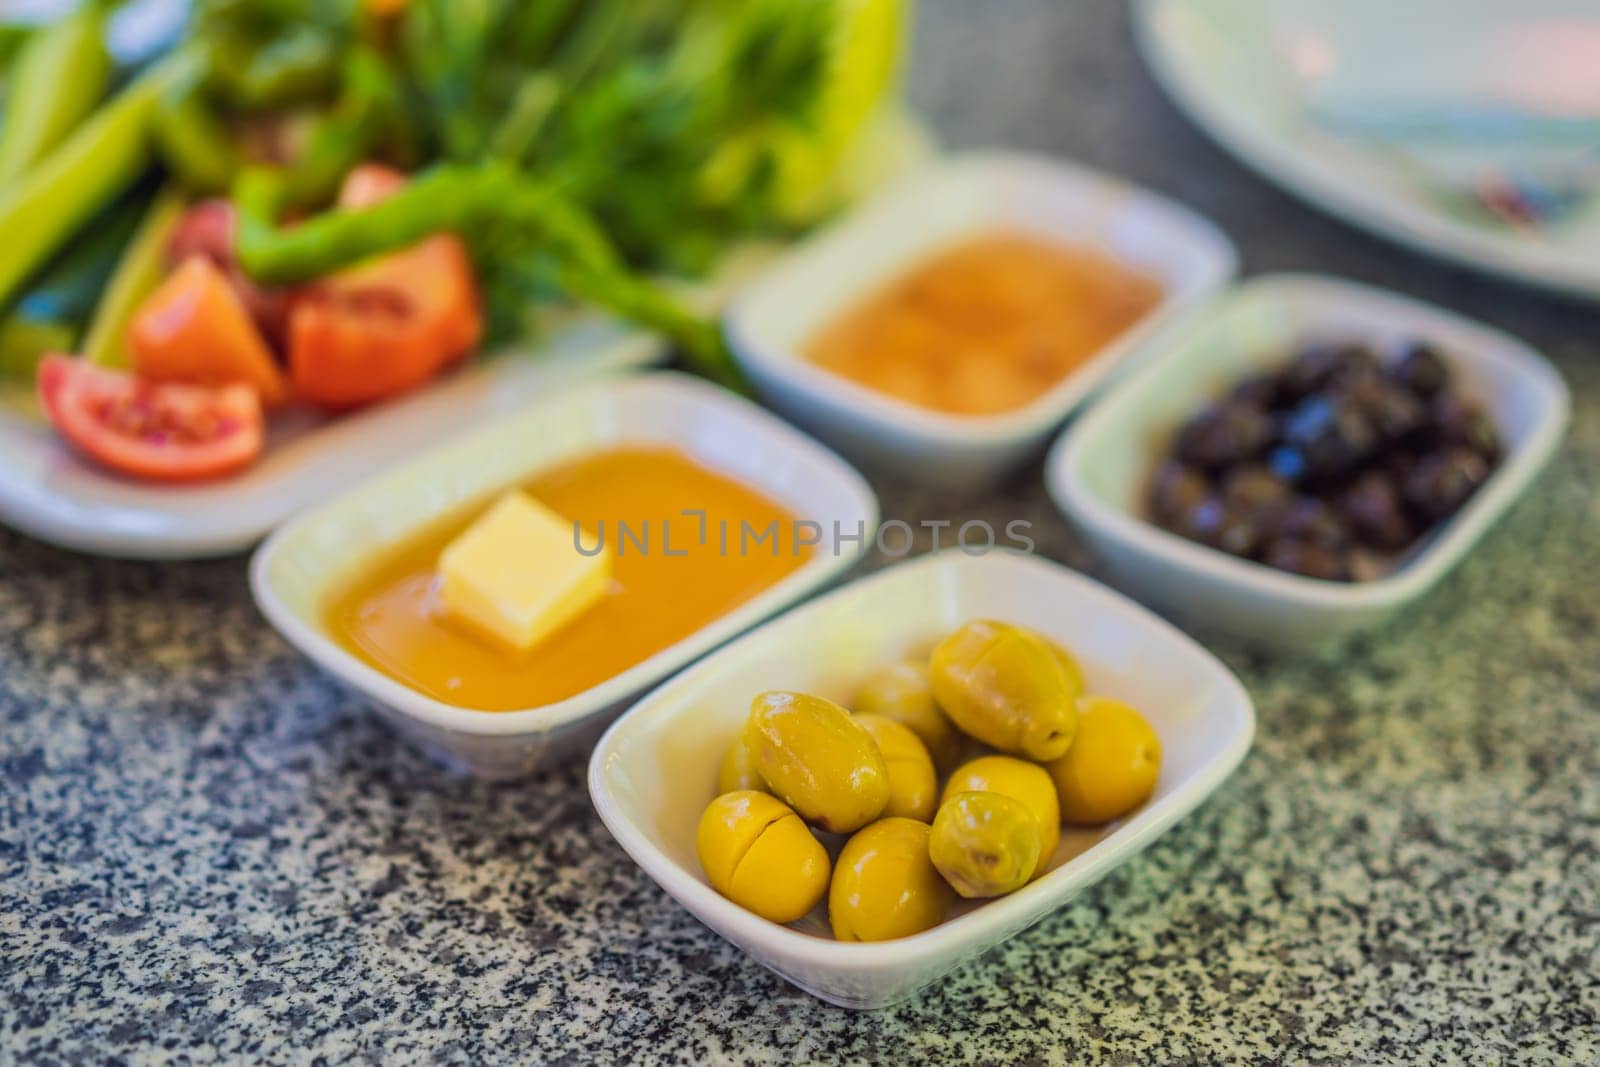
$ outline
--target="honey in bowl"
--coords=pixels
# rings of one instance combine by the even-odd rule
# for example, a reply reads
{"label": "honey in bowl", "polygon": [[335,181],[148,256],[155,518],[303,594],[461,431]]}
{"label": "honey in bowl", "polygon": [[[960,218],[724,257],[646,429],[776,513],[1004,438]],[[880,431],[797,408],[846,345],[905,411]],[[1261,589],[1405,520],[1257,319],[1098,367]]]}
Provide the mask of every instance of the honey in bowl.
{"label": "honey in bowl", "polygon": [[1164,292],[1159,282],[1100,251],[1038,238],[1021,232],[999,231],[972,238],[940,251],[852,307],[813,336],[804,353],[808,360],[856,383],[920,407],[949,414],[977,416],[1002,414],[1023,408],[1059,383],[1158,304]]}
{"label": "honey in bowl", "polygon": [[[370,665],[426,695],[458,707],[487,711],[517,710],[558,702],[606,681],[738,607],[808,562],[815,549],[796,540],[795,515],[750,487],[700,465],[684,453],[670,448],[625,447],[595,453],[545,470],[521,487],[539,502],[608,542],[614,555],[611,583],[600,601],[520,655],[455,624],[440,608],[437,569],[440,552],[477,518],[477,512],[450,517],[390,551],[329,598],[324,623],[340,645]],[[776,524],[776,535],[756,540]]]}

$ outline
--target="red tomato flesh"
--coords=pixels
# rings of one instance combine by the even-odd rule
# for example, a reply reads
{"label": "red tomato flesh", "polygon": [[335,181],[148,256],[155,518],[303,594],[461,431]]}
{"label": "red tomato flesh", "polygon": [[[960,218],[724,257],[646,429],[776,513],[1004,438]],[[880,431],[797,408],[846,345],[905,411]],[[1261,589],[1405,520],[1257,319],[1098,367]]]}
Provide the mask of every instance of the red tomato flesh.
{"label": "red tomato flesh", "polygon": [[93,366],[84,360],[62,355],[49,355],[40,362],[36,383],[44,407],[57,431],[79,451],[117,473],[157,481],[193,481],[216,477],[244,468],[258,457],[263,447],[263,416],[259,397],[252,387],[237,384],[220,387],[153,383],[128,374]]}

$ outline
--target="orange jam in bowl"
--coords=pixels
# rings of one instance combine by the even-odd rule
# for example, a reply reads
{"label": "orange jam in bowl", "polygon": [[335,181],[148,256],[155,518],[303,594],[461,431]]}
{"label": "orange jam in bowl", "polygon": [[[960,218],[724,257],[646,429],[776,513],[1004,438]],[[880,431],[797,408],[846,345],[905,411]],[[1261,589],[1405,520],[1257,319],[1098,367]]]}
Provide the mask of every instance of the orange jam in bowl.
{"label": "orange jam in bowl", "polygon": [[1028,406],[1152,310],[1164,296],[1161,283],[1096,249],[1068,245],[1014,231],[995,231],[957,243],[932,255],[841,314],[812,337],[804,353],[810,361],[856,383],[920,407],[948,414],[976,416],[1003,414]]}
{"label": "orange jam in bowl", "polygon": [[485,711],[519,710],[550,704],[584,692],[658,653],[742,604],[805,564],[815,551],[796,534],[794,515],[752,488],[703,466],[672,448],[622,447],[594,453],[543,471],[522,486],[539,501],[592,534],[598,532],[615,554],[608,593],[596,604],[521,655],[486,641],[444,617],[438,600],[436,566],[440,553],[482,510],[451,516],[395,547],[332,594],[324,608],[324,625],[342,647],[373,667],[424,694],[454,706]]}

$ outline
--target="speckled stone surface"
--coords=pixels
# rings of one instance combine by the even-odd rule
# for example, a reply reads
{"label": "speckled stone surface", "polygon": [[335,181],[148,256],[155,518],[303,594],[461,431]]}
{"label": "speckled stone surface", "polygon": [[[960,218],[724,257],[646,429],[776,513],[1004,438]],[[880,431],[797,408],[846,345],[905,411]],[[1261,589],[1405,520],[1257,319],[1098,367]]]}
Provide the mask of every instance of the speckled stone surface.
{"label": "speckled stone surface", "polygon": [[[954,145],[1005,144],[1056,150],[1126,173],[1210,213],[1238,239],[1247,269],[1317,268],[1393,286],[1469,311],[1535,341],[1558,363],[1575,391],[1575,429],[1548,475],[1434,596],[1339,656],[1289,662],[1220,646],[1258,701],[1256,749],[1219,793],[1144,855],[1039,925],[907,1004],[873,1015],[834,1010],[787,986],[698,924],[631,864],[593,815],[577,768],[522,784],[490,786],[443,775],[273,635],[249,603],[242,559],[187,566],[128,565],[79,558],[0,533],[0,1061],[72,1064],[113,1061],[672,1062],[1589,1063],[1600,1054],[1600,312],[1428,263],[1311,213],[1222,157],[1162,99],[1132,53],[1123,8],[1110,0],[929,0],[919,32],[915,96]],[[880,481],[888,516],[1030,518],[1048,555],[1093,569],[1045,500],[1035,468],[978,502],[912,497]]]}

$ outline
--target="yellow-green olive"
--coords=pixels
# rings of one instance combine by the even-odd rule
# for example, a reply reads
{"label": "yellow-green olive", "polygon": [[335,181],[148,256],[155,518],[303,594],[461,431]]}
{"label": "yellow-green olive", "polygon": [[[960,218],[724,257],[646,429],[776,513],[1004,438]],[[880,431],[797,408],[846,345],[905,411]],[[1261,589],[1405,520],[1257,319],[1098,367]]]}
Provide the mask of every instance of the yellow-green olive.
{"label": "yellow-green olive", "polygon": [[948,768],[959,758],[963,740],[956,728],[939,708],[934,699],[925,662],[903,661],[880,669],[868,677],[855,694],[852,709],[858,713],[878,714],[901,723],[913,731],[924,744],[937,767]]}
{"label": "yellow-green olive", "polygon": [[993,897],[1012,892],[1027,883],[1037,865],[1040,844],[1036,818],[1022,802],[999,792],[957,792],[941,805],[930,831],[929,848],[931,861],[954,890],[965,898]]}
{"label": "yellow-green olive", "polygon": [[936,700],[954,723],[967,734],[1002,751],[1040,760],[1056,759],[1070,747],[1076,724],[1075,693],[1056,651],[1036,634],[1021,628],[989,620],[975,620],[961,627],[937,645],[930,660],[930,679]]}
{"label": "yellow-green olive", "polygon": [[877,819],[889,802],[890,786],[887,766],[871,735],[841,707],[821,697],[799,693],[776,691],[757,695],[744,731],[757,771],[772,791],[808,822],[832,833],[849,833]]}
{"label": "yellow-green olive", "polygon": [[742,732],[730,743],[719,768],[716,791],[720,794],[743,790],[769,791],[755,766],[753,756]]}
{"label": "yellow-green olive", "polygon": [[696,834],[697,855],[710,883],[719,893],[758,915],[780,924],[796,921],[811,911],[825,894],[829,883],[830,867],[827,852],[798,815],[771,794],[748,790],[721,795],[714,799],[702,815]]}
{"label": "yellow-green olive", "polygon": [[938,792],[936,773],[929,752],[914,732],[900,723],[881,715],[857,714],[854,719],[871,735],[885,762],[888,771],[890,796],[882,815],[886,817],[901,817],[929,822],[935,811]]}
{"label": "yellow-green olive", "polygon": [[1078,825],[1099,825],[1121,817],[1145,802],[1154,790],[1162,762],[1162,742],[1151,725],[1139,712],[1121,701],[1091,695],[1080,701],[1081,716],[1078,736],[1066,754],[1046,767],[1056,784],[1064,821]]}
{"label": "yellow-green olive", "polygon": [[874,942],[909,936],[942,923],[954,902],[954,894],[933,865],[929,855],[930,827],[926,822],[891,816],[870,824],[852,836],[842,850],[835,866],[829,894],[829,918],[836,940]]}
{"label": "yellow-green olive", "polygon": [[1031,877],[1037,877],[1044,872],[1055,852],[1060,836],[1060,808],[1055,784],[1049,772],[1037,764],[1013,757],[994,755],[971,760],[955,770],[945,785],[943,801],[960,792],[987,791],[1005,794],[1023,803],[1037,819],[1040,839],[1039,855]]}

